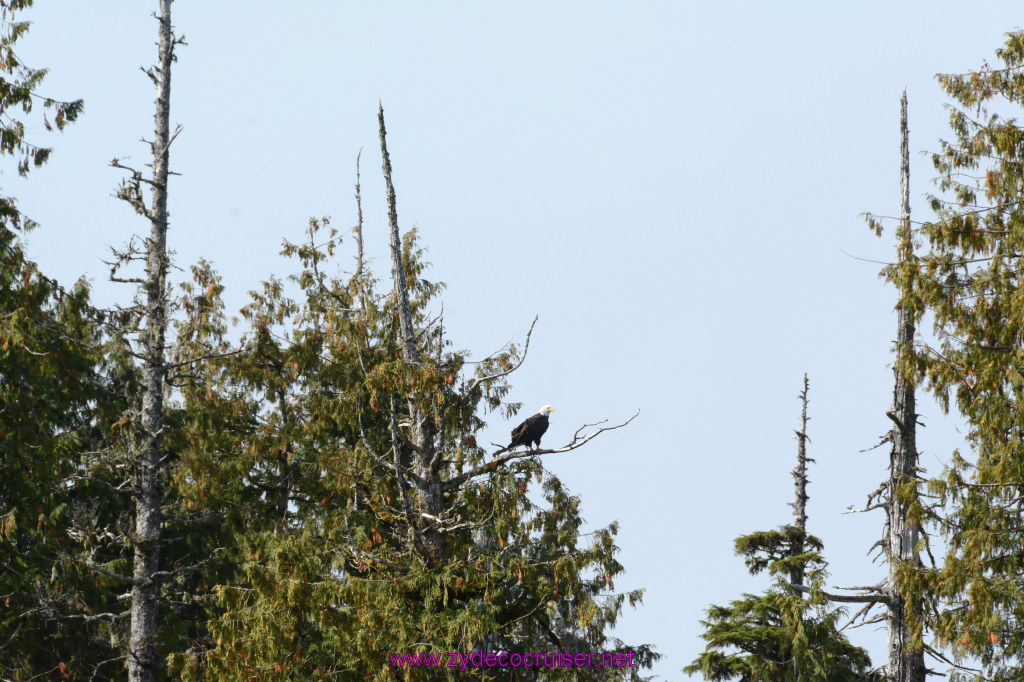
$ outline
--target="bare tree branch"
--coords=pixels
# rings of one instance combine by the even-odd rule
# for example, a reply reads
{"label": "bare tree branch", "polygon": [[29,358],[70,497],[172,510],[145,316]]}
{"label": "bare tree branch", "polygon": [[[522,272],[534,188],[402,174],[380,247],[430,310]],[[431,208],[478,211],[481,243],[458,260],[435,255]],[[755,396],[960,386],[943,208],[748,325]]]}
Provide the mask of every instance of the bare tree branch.
{"label": "bare tree branch", "polygon": [[539,318],[538,314],[532,322],[527,334],[522,355],[517,363],[509,369],[503,371],[489,376],[473,379],[467,388],[468,393],[484,382],[489,382],[508,375],[517,370],[525,361],[528,351],[531,336],[535,325]]}
{"label": "bare tree branch", "polygon": [[200,361],[210,359],[217,359],[231,356],[246,352],[246,349],[239,348],[235,350],[229,351],[209,353],[172,363],[167,363],[166,368],[170,370],[187,365],[193,364]]}
{"label": "bare tree branch", "polygon": [[[845,595],[832,593],[824,590],[815,590],[810,587],[790,583],[788,586],[797,591],[808,593],[815,591],[823,596],[830,601],[842,603],[866,603],[873,604],[878,603],[885,604],[889,604],[891,600],[889,596],[881,592],[868,594],[852,595]],[[858,589],[867,590],[875,588],[855,588]]]}
{"label": "bare tree branch", "polygon": [[561,448],[528,450],[521,452],[504,452],[500,450],[496,453],[496,457],[491,462],[485,463],[444,482],[444,490],[450,490],[456,488],[466,481],[476,477],[496,470],[500,466],[510,461],[550,454],[562,453],[577,449],[604,432],[618,429],[624,427],[634,420],[639,414],[639,409],[637,412],[624,422],[610,427],[603,427],[588,435],[582,437],[581,433],[584,429],[597,424],[586,424],[578,429],[569,443]]}
{"label": "bare tree branch", "polygon": [[95,571],[107,576],[126,583],[133,585],[135,584],[135,580],[131,577],[120,575],[93,563],[87,561],[86,566],[89,570]]}

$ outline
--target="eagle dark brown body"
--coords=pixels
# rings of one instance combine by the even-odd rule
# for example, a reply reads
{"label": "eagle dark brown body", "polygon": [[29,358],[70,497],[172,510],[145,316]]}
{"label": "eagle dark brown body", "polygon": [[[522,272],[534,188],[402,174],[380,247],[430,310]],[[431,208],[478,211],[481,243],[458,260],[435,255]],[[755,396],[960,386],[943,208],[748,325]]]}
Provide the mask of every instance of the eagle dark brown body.
{"label": "eagle dark brown body", "polygon": [[526,419],[511,432],[512,440],[505,450],[510,450],[520,445],[529,446],[533,443],[533,449],[538,449],[543,435],[547,431],[549,424],[548,414],[555,409],[549,405],[545,405],[538,413]]}

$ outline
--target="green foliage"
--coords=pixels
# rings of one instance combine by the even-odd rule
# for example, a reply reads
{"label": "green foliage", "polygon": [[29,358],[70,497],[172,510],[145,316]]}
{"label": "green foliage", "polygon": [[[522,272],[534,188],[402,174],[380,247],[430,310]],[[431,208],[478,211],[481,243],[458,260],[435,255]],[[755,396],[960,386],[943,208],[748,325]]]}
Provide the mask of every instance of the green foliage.
{"label": "green foliage", "polygon": [[805,554],[809,552],[819,552],[823,550],[823,544],[818,538],[795,526],[784,526],[778,530],[770,531],[760,531],[739,537],[735,541],[736,554],[744,558],[744,562],[751,574],[756,575],[766,570],[776,572],[781,569],[788,571],[791,563],[796,569],[810,561],[813,555]]}
{"label": "green foliage", "polygon": [[[245,332],[237,346],[230,344],[220,279],[207,262],[198,263],[173,304],[160,461],[159,647],[161,679],[224,680],[449,679],[453,670],[399,671],[388,666],[387,654],[438,651],[552,652],[629,651],[640,668],[587,671],[587,679],[635,679],[659,657],[648,645],[630,646],[607,635],[624,608],[641,604],[642,590],[618,593],[615,524],[584,534],[579,500],[534,457],[495,464],[476,440],[487,413],[516,414],[504,376],[520,358],[513,344],[475,364],[450,346],[441,320],[431,314],[442,286],[429,280],[415,231],[404,236],[401,263],[408,283],[417,346],[415,358],[403,353],[395,293],[381,288],[362,262],[353,277],[328,276],[341,237],[325,219],[311,221],[306,242],[284,245],[300,271],[286,280],[269,279],[241,312]],[[141,362],[137,339],[147,316],[139,305],[100,313],[90,306],[84,283],[67,292],[26,261],[16,230],[32,227],[7,197],[0,200],[0,585],[0,671],[14,679],[120,679],[125,674],[133,552],[133,499],[138,494],[139,454],[150,442],[139,425]],[[50,152],[25,140],[26,125],[12,113],[30,114],[41,103],[45,128],[61,128],[82,113],[82,102],[60,102],[35,94],[46,72],[21,64],[12,47],[29,26],[12,18],[32,0],[0,0],[0,155],[16,157],[21,175],[46,161]],[[560,669],[545,679],[579,679],[578,671]],[[488,671],[511,679],[513,670]]]}
{"label": "green foliage", "polygon": [[75,547],[68,534],[76,511],[88,501],[89,489],[74,478],[95,436],[91,415],[102,411],[103,396],[95,392],[99,370],[99,327],[88,301],[88,289],[82,281],[68,291],[40,273],[36,265],[25,258],[24,247],[13,231],[0,224],[0,471],[0,634],[0,668],[7,673],[28,676],[55,670],[62,664],[69,669],[83,669],[95,653],[82,647],[81,633],[87,629],[90,613],[83,589],[92,598],[102,589],[79,571],[69,568],[64,559]]}
{"label": "green foliage", "polygon": [[[486,452],[475,442],[485,411],[506,408],[507,383],[486,378],[515,364],[515,349],[509,348],[477,365],[467,364],[465,352],[453,351],[429,305],[442,287],[424,278],[424,262],[414,232],[405,236],[403,260],[421,349],[417,365],[402,362],[394,295],[378,290],[371,271],[361,265],[358,277],[336,278],[323,273],[342,238],[325,219],[311,221],[305,243],[285,245],[284,253],[299,260],[302,270],[285,281],[269,279],[241,312],[247,327],[237,352],[227,354],[220,282],[206,264],[198,266],[185,290],[172,363],[203,357],[180,383],[182,430],[171,439],[179,458],[173,482],[185,513],[207,520],[206,538],[190,541],[213,558],[204,571],[209,634],[192,649],[168,655],[170,672],[185,679],[327,680],[356,675],[362,679],[394,679],[387,653],[475,650],[548,651],[632,650],[640,665],[648,668],[657,655],[647,646],[630,647],[606,636],[625,604],[639,605],[642,592],[615,593],[614,580],[624,569],[615,559],[614,525],[584,536],[578,500],[534,458],[485,467]],[[425,466],[410,437],[409,405],[428,416],[433,460]],[[600,679],[638,679],[638,669],[619,670]],[[530,491],[539,485],[543,501],[535,502]],[[299,290],[295,300],[285,295],[290,286]]]}
{"label": "green foliage", "polygon": [[[786,526],[777,531],[758,532],[736,538],[736,554],[742,557],[752,575],[767,569],[773,577],[773,585],[762,595],[745,594],[727,606],[712,605],[708,610],[702,637],[707,643],[705,651],[683,671],[713,681],[737,680],[744,682],[809,682],[823,680],[838,682],[871,680],[870,661],[864,650],[851,644],[838,628],[836,623],[845,611],[832,608],[820,591],[825,578],[824,561],[818,553],[823,546],[819,539],[794,526]],[[806,598],[791,587],[790,576],[795,572],[804,577],[810,595]]]}
{"label": "green foliage", "polygon": [[[425,279],[421,252],[410,233],[404,249],[417,326],[424,341],[419,365],[401,362],[393,297],[376,291],[371,273],[344,281],[320,275],[339,237],[324,220],[312,222],[307,244],[285,248],[305,266],[291,281],[302,291],[298,303],[285,296],[285,283],[270,279],[242,313],[249,327],[236,351],[229,350],[219,277],[203,262],[183,288],[171,355],[164,441],[160,647],[168,678],[325,680],[358,674],[361,678],[392,679],[386,654],[423,651],[631,651],[640,668],[601,670],[593,679],[634,679],[658,657],[649,646],[628,646],[606,635],[625,605],[638,606],[642,592],[616,593],[615,524],[584,535],[579,501],[533,457],[493,466],[475,440],[486,410],[511,410],[506,382],[488,379],[516,363],[514,347],[474,365],[449,349],[441,326],[428,316],[428,303],[441,287]],[[73,678],[114,679],[120,677],[126,640],[123,577],[131,573],[131,463],[138,448],[139,370],[129,346],[119,341],[140,319],[132,309],[100,315],[89,307],[85,286],[64,293],[25,260],[13,231],[5,230],[2,277],[0,440],[6,478],[2,492],[5,628],[19,645],[0,648],[2,668],[18,676],[65,674]],[[423,471],[399,409],[412,402],[429,415],[437,461]],[[430,475],[442,502],[429,507]],[[574,673],[562,669],[553,679],[575,679]],[[327,247],[314,246],[327,230]]]}
{"label": "green foliage", "polygon": [[954,101],[948,112],[954,139],[943,143],[933,158],[942,194],[929,198],[937,218],[919,230],[927,249],[903,267],[888,272],[917,309],[934,314],[935,347],[923,347],[904,369],[927,383],[944,406],[954,406],[968,422],[971,456],[955,455],[941,478],[930,483],[930,490],[938,496],[939,508],[913,510],[919,520],[932,520],[942,527],[949,553],[939,569],[922,573],[913,567],[903,567],[903,580],[928,606],[925,611],[939,644],[958,657],[976,657],[983,662],[989,679],[1022,679],[1024,647],[1024,586],[1018,578],[1024,570],[1024,530],[1020,508],[1021,484],[1024,479],[1024,412],[1021,407],[1024,396],[1024,302],[1020,264],[1024,246],[1024,212],[1020,211],[1024,188],[1024,132],[1015,119],[1024,100],[1024,33],[1012,32],[996,54],[1000,64],[965,73],[939,76],[939,82]]}
{"label": "green foliage", "polygon": [[[21,61],[14,49],[15,43],[29,31],[29,22],[16,20],[18,13],[32,5],[33,0],[0,0],[0,155],[16,159],[19,175],[26,176],[32,168],[43,165],[52,153],[52,148],[38,146],[25,140],[26,124],[12,114],[19,109],[24,116],[31,115],[36,104],[54,112],[53,123],[45,112],[41,121],[47,130],[63,129],[67,123],[75,121],[85,108],[82,100],[63,102],[38,94],[37,90],[47,73],[47,69],[35,69]],[[31,221],[23,221],[12,197],[0,196],[0,221],[13,227],[34,225]]]}
{"label": "green foliage", "polygon": [[[20,214],[12,197],[0,197],[0,478],[0,671],[19,680],[91,668],[99,652],[83,645],[86,633],[95,633],[89,602],[100,602],[104,587],[66,560],[77,545],[69,535],[76,513],[90,498],[89,486],[75,478],[96,435],[94,415],[105,414],[104,396],[97,389],[101,366],[99,320],[89,301],[88,288],[82,280],[68,290],[41,273],[36,264],[27,259],[18,232],[35,224]],[[26,122],[36,102],[56,111],[55,125],[60,129],[80,115],[82,102],[61,103],[35,93],[47,71],[26,66],[15,53],[15,43],[27,32],[29,23],[15,20],[17,13],[31,5],[31,0],[0,0],[0,156],[14,159],[21,175],[46,162],[52,150],[25,141]],[[50,120],[44,116],[43,123],[50,130]]]}

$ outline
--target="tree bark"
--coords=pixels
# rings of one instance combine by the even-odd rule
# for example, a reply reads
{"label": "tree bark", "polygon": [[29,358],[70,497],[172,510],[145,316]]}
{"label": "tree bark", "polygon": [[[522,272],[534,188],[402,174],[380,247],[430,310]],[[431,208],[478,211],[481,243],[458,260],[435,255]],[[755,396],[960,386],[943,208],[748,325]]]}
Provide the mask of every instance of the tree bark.
{"label": "tree bark", "polygon": [[[411,372],[420,364],[418,348],[402,254],[402,246],[397,217],[396,196],[392,180],[390,159],[386,144],[386,131],[382,104],[378,113],[383,172],[386,185],[388,209],[393,282],[399,320],[400,350],[402,358]],[[438,471],[440,459],[434,436],[436,430],[432,419],[419,408],[417,395],[413,392],[407,402],[407,410],[411,428],[411,442],[416,462],[416,476],[413,480],[417,491],[420,510],[435,518],[441,516],[443,496],[443,482]],[[437,563],[443,560],[445,551],[445,537],[430,523],[422,529],[423,542],[426,548],[428,563]],[[399,468],[396,475],[404,478],[403,470]],[[411,532],[416,533],[416,529],[412,527]],[[399,485],[405,485],[404,479]]]}
{"label": "tree bark", "polygon": [[382,155],[382,166],[386,187],[388,208],[390,243],[394,289],[399,317],[401,352],[403,360],[410,365],[417,361],[416,340],[413,324],[410,301],[402,256],[402,246],[397,216],[396,195],[392,180],[392,172],[389,155],[386,144],[386,131],[382,104],[380,104],[378,114],[380,139]]}
{"label": "tree bark", "polygon": [[364,286],[364,252],[363,229],[363,215],[361,201],[360,170],[361,152],[361,148],[356,161],[356,173],[355,196],[357,207],[357,212],[358,220],[355,229],[357,248],[357,268],[355,277],[358,300],[358,309],[365,314],[366,304]]}
{"label": "tree bark", "polygon": [[166,242],[170,90],[173,41],[171,30],[171,0],[160,0],[158,64],[153,73],[157,88],[154,140],[151,144],[153,157],[152,202],[149,212],[151,230],[148,242],[145,284],[145,326],[141,340],[143,351],[141,438],[136,477],[134,556],[128,665],[130,682],[151,682],[156,676],[157,609],[159,556],[162,496],[159,479],[159,465],[162,449],[164,383],[167,371],[165,359],[165,335],[167,322],[166,277],[168,263]]}
{"label": "tree bark", "polygon": [[[915,390],[913,384],[906,379],[900,367],[913,351],[915,316],[906,301],[901,300],[898,305],[897,359],[893,405],[889,415],[896,425],[892,432],[887,512],[888,544],[888,582],[889,599],[887,609],[888,677],[895,682],[920,682],[926,679],[923,648],[911,645],[912,634],[907,621],[907,606],[896,572],[899,565],[905,562],[920,563],[917,548],[919,534],[917,525],[909,519],[907,503],[901,499],[897,489],[917,478],[916,418]],[[899,268],[912,258],[912,240],[909,198],[909,151],[906,91],[901,100],[901,221],[898,234]]]}
{"label": "tree bark", "polygon": [[[809,460],[806,455],[807,429],[808,418],[807,413],[809,384],[806,372],[803,381],[803,389],[799,396],[802,405],[800,430],[796,432],[798,443],[798,458],[797,465],[792,472],[795,486],[795,500],[792,504],[794,515],[794,526],[805,533],[807,519],[806,504],[809,498],[807,491],[807,464]],[[804,574],[804,567],[794,567],[790,572],[790,581],[792,585],[803,586]],[[800,539],[793,548],[793,555],[803,554],[805,547],[802,535]]]}

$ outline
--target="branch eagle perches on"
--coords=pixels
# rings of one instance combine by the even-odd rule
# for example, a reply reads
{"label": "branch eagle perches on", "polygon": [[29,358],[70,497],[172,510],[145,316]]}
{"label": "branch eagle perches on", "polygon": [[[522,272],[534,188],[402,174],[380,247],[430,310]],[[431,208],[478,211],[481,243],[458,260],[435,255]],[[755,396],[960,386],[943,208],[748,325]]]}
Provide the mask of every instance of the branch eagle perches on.
{"label": "branch eagle perches on", "polygon": [[602,427],[592,433],[584,435],[583,431],[590,427],[608,422],[604,420],[593,424],[585,424],[576,431],[568,444],[557,448],[528,450],[519,452],[509,452],[506,447],[499,449],[491,461],[480,465],[445,482],[445,489],[450,490],[457,487],[468,480],[495,470],[501,465],[511,461],[549,454],[557,454],[571,451],[581,447],[604,432],[622,428],[631,423],[640,413],[639,409],[630,418],[619,424],[612,426]]}

